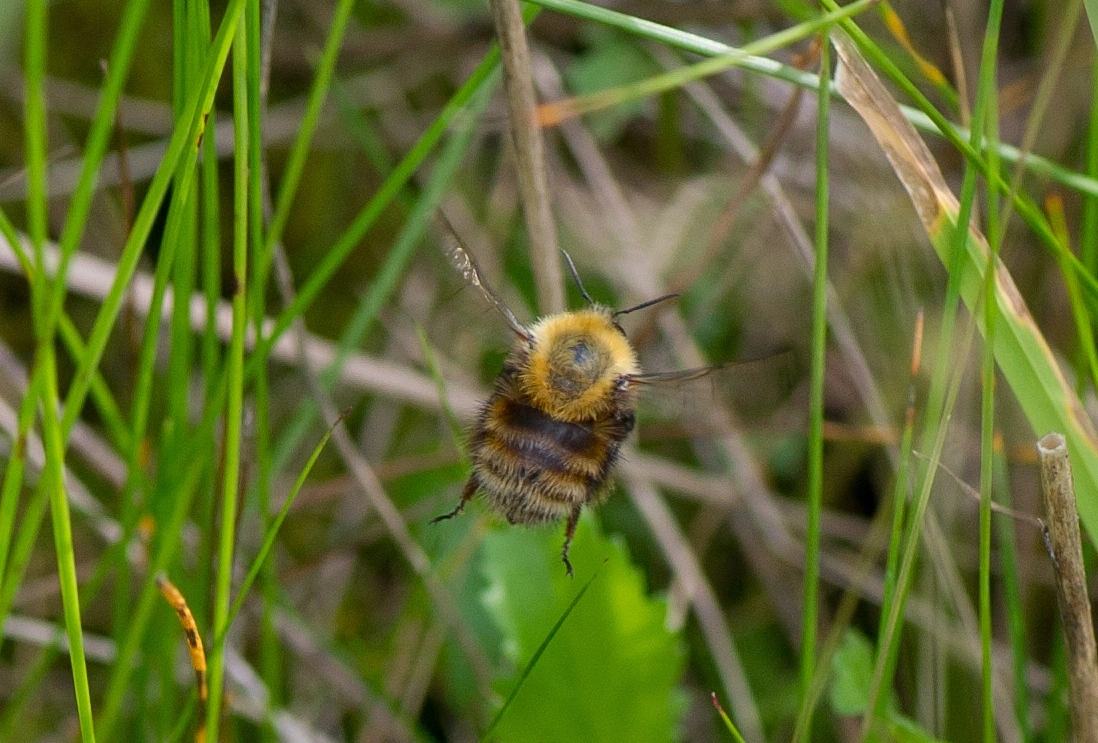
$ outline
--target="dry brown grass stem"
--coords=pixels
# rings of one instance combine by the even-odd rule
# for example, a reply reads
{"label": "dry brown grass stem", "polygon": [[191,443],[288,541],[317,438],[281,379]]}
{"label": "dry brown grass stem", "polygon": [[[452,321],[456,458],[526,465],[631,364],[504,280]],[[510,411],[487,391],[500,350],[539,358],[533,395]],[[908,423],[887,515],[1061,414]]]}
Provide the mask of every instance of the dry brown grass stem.
{"label": "dry brown grass stem", "polygon": [[532,76],[529,46],[518,0],[490,0],[501,52],[519,186],[530,244],[532,263],[538,294],[539,308],[542,315],[558,312],[565,308],[563,275],[558,255],[556,229],[551,207],[541,130],[536,123],[535,115],[536,101]]}
{"label": "dry brown grass stem", "polygon": [[1065,638],[1072,718],[1073,738],[1077,743],[1098,743],[1098,648],[1096,644],[1090,603],[1087,588],[1074,486],[1066,440],[1060,433],[1048,433],[1037,442],[1042,488],[1053,550],[1058,605]]}

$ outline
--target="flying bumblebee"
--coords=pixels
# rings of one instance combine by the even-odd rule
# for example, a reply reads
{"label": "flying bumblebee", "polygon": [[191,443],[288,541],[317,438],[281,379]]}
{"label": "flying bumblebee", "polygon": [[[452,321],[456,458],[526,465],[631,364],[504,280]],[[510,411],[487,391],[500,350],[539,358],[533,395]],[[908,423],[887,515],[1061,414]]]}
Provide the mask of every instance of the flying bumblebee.
{"label": "flying bumblebee", "polygon": [[569,576],[574,573],[567,555],[583,506],[596,506],[607,497],[622,443],[635,426],[635,410],[639,390],[647,384],[682,381],[706,375],[714,366],[662,373],[642,373],[634,350],[617,318],[678,296],[672,293],[616,312],[595,302],[585,290],[570,256],[562,250],[569,270],[589,307],[543,317],[531,326],[524,326],[486,282],[476,262],[447,224],[444,252],[450,264],[502,314],[517,337],[489,396],[478,415],[468,443],[473,469],[455,509],[432,520],[432,524],[457,516],[478,491],[491,509],[512,524],[539,525],[567,519],[561,556]]}

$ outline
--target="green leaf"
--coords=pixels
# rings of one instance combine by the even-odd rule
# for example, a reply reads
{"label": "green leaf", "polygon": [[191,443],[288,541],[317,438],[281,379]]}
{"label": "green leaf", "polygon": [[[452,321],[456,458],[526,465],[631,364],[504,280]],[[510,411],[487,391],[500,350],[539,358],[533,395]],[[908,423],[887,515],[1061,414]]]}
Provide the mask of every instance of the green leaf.
{"label": "green leaf", "polygon": [[[864,635],[854,629],[847,629],[832,660],[829,702],[836,715],[847,717],[861,716],[865,712],[874,673],[874,651],[871,643]],[[937,740],[912,720],[896,712],[894,700],[890,700],[879,730],[883,739],[903,743],[931,743]]]}
{"label": "green leaf", "polygon": [[[577,96],[638,82],[660,72],[649,56],[639,49],[632,39],[624,38],[598,27],[593,27],[587,34],[591,43],[591,49],[579,56],[565,73],[570,88]],[[645,106],[644,100],[633,100],[617,107],[599,112],[589,118],[588,123],[596,138],[604,142],[616,139],[631,119],[640,114]]]}
{"label": "green leaf", "polygon": [[510,743],[553,740],[613,741],[675,741],[685,701],[678,684],[685,665],[679,636],[665,629],[666,602],[647,596],[640,573],[630,562],[621,540],[603,538],[589,516],[580,520],[570,554],[577,576],[570,580],[559,557],[564,530],[507,528],[487,536],[484,547],[484,567],[488,585],[482,600],[503,636],[503,654],[514,666],[496,685],[504,698],[517,682],[519,670],[525,667],[578,592],[607,559],[598,577],[546,648],[496,729],[498,739]]}
{"label": "green leaf", "polygon": [[857,631],[848,629],[844,634],[832,661],[832,679],[829,694],[830,704],[836,714],[842,716],[857,716],[864,712],[873,678],[874,666],[873,650],[869,641]]}

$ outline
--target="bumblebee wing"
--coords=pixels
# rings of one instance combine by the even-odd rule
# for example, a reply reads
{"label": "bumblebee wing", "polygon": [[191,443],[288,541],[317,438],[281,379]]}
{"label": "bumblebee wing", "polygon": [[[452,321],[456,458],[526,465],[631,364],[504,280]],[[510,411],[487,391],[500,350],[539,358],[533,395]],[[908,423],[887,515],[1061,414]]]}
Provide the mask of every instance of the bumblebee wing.
{"label": "bumblebee wing", "polygon": [[749,369],[757,369],[766,373],[772,373],[777,369],[791,366],[795,361],[792,349],[778,352],[759,357],[732,361],[720,364],[670,371],[634,374],[629,377],[630,382],[641,385],[673,385],[713,375],[724,378],[734,371],[737,375]]}
{"label": "bumblebee wing", "polygon": [[678,431],[683,428],[698,435],[719,433],[709,421],[714,404],[731,403],[733,408],[756,417],[778,407],[794,387],[796,377],[796,360],[791,350],[754,359],[739,360],[717,365],[662,372],[643,373],[630,376],[640,393],[638,412],[646,421],[646,435],[665,429]]}
{"label": "bumblebee wing", "polygon": [[654,385],[675,384],[704,377],[724,368],[735,365],[736,364],[726,364],[724,365],[706,366],[674,371],[636,374],[629,377],[629,382],[640,385]]}
{"label": "bumblebee wing", "polygon": [[442,250],[448,261],[468,283],[478,289],[484,298],[502,314],[514,332],[521,337],[528,339],[530,334],[485,280],[482,272],[472,255],[465,247],[450,223],[444,216],[440,215],[439,221],[444,231]]}

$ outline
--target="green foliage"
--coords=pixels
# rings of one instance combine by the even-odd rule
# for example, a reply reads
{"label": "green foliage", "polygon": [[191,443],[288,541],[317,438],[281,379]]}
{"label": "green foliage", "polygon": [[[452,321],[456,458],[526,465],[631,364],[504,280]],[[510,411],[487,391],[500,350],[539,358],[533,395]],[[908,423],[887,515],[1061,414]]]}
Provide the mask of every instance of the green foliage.
{"label": "green foliage", "polygon": [[[847,717],[860,716],[865,712],[874,676],[874,650],[868,639],[856,630],[847,629],[832,660],[829,700],[832,709],[837,715]],[[882,732],[886,740],[916,743],[928,743],[936,740],[911,720],[896,712],[894,700],[890,700]]]}
{"label": "green foliage", "polygon": [[[636,42],[617,33],[601,27],[593,27],[587,35],[590,41],[590,48],[569,67],[566,77],[572,92],[577,96],[639,81],[655,74],[659,71],[648,56],[637,46]],[[647,103],[643,100],[635,100],[591,116],[588,125],[594,135],[603,142],[616,139],[628,123],[636,118]]]}
{"label": "green foliage", "polygon": [[503,652],[514,668],[497,682],[501,692],[510,691],[520,670],[525,667],[584,582],[607,561],[596,580],[551,641],[496,729],[499,740],[515,743],[523,741],[629,741],[639,743],[676,740],[684,701],[678,685],[685,663],[678,635],[665,629],[666,602],[647,596],[640,571],[631,564],[622,542],[602,536],[590,516],[582,518],[570,553],[577,577],[569,579],[560,560],[561,532],[556,529],[535,530],[508,528],[487,536],[484,546],[484,570],[489,583],[483,599],[503,636]]}
{"label": "green foliage", "polygon": [[865,710],[873,676],[874,653],[871,643],[860,633],[849,628],[844,634],[832,662],[832,680],[829,691],[829,700],[832,708],[838,715],[845,716],[859,715]]}

